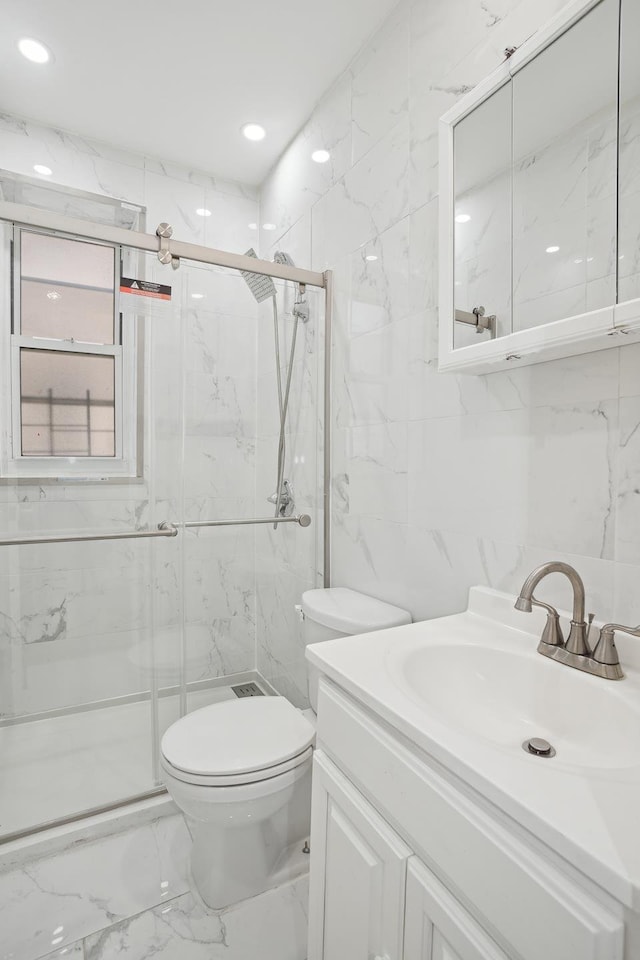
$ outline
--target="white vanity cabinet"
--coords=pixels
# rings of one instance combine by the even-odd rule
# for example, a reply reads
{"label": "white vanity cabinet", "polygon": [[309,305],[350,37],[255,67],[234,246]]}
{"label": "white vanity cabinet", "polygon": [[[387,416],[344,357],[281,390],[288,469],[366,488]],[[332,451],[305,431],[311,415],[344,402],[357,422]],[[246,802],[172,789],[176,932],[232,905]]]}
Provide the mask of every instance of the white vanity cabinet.
{"label": "white vanity cabinet", "polygon": [[404,960],[508,960],[507,956],[484,931],[438,879],[417,857],[412,857],[408,865],[406,892]]}
{"label": "white vanity cabinet", "polygon": [[451,960],[509,960],[505,955],[447,890],[321,751],[316,753],[314,772],[313,866],[310,895],[310,931],[309,960]]}
{"label": "white vanity cabinet", "polygon": [[350,958],[397,960],[402,958],[403,924],[406,866],[411,851],[350,783],[321,752],[317,752],[314,765],[312,846],[314,867],[311,879],[309,924],[312,931],[308,960],[343,960]]}
{"label": "white vanity cabinet", "polygon": [[330,681],[321,678],[318,717],[318,745],[314,761],[309,939],[309,960],[625,960],[623,911],[615,902],[515,824],[473,794],[380,719]]}

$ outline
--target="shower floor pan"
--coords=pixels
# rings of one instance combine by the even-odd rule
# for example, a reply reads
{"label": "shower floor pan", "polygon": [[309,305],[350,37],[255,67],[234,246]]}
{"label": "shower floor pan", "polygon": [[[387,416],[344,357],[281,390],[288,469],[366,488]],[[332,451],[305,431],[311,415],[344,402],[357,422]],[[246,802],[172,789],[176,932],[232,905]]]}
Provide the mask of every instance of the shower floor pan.
{"label": "shower floor pan", "polygon": [[[36,829],[52,822],[118,803],[158,788],[153,778],[151,754],[151,704],[147,700],[113,705],[0,727],[0,842],[8,835]],[[235,696],[229,685],[194,690],[188,694],[188,711]],[[179,717],[179,696],[166,696],[159,699],[158,714],[160,734]]]}

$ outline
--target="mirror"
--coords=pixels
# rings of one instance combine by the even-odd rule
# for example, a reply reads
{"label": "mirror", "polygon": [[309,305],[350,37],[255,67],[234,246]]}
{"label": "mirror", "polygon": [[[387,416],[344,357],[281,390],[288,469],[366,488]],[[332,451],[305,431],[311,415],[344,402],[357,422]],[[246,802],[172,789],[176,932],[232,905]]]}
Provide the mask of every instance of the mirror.
{"label": "mirror", "polygon": [[619,139],[619,200],[618,283],[618,301],[623,302],[640,297],[640,58],[638,54],[638,38],[640,34],[640,5],[634,0],[623,0],[621,18]]}
{"label": "mirror", "polygon": [[615,303],[616,251],[616,227],[617,47],[618,41],[617,0],[604,0],[513,76],[513,213],[513,330],[528,329]]}
{"label": "mirror", "polygon": [[[611,312],[616,301],[617,254],[618,0],[600,0],[596,5],[585,0],[582,17],[568,9],[528,42],[443,119],[443,132],[452,162],[443,174],[444,215],[452,220],[443,231],[450,259],[453,245],[453,272],[449,269],[445,283],[452,285],[442,305],[455,318],[445,338],[445,352],[479,344],[486,358],[501,339],[573,317],[579,326],[566,336],[569,343],[594,334],[595,320],[583,316],[607,307]],[[626,151],[626,175],[621,168],[620,196],[629,200],[629,214],[621,225],[629,251],[626,265],[628,288],[640,296],[640,259],[637,255],[637,225],[640,221],[640,68],[632,39],[640,34],[640,4],[627,2],[630,9],[622,35],[627,37],[626,72],[626,142],[621,145],[621,156]],[[516,338],[524,353],[501,351],[501,360],[521,360],[525,352],[540,353],[540,341]],[[613,314],[600,318],[601,329],[613,327]]]}
{"label": "mirror", "polygon": [[[512,174],[511,170],[512,136],[512,86],[508,82],[454,127],[454,187],[455,191],[454,232],[455,257],[454,302],[457,321],[454,328],[454,345],[458,347],[511,332],[511,218]],[[495,317],[495,321],[475,323],[480,308],[484,309],[484,318]]]}

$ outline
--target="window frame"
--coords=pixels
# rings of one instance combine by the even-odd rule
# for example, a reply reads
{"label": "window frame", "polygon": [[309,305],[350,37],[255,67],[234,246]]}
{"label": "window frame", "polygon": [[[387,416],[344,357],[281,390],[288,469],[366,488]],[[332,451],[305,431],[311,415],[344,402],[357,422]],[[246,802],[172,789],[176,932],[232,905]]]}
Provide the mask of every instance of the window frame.
{"label": "window frame", "polygon": [[[139,415],[137,340],[135,325],[132,317],[125,319],[120,302],[120,281],[123,271],[123,255],[132,255],[118,244],[88,238],[60,231],[8,224],[3,242],[4,288],[9,294],[2,308],[4,319],[0,347],[2,351],[2,396],[0,402],[0,478],[32,480],[78,480],[101,481],[135,479],[139,477],[138,423]],[[72,353],[114,357],[115,427],[115,453],[114,457],[88,456],[24,456],[21,451],[22,435],[20,383],[20,351],[25,348],[58,353]],[[114,344],[99,344],[72,339],[43,338],[23,335],[21,328],[21,239],[23,233],[43,235],[112,248],[114,252]]]}

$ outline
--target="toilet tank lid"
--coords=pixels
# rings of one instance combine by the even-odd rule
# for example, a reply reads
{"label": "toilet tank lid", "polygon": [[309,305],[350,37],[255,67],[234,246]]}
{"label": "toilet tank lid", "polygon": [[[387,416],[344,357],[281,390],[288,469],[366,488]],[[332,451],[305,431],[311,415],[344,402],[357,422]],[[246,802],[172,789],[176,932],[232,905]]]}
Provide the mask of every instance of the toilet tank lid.
{"label": "toilet tank lid", "polygon": [[345,634],[356,634],[379,630],[413,622],[411,616],[406,610],[347,588],[335,587],[331,588],[309,590],[302,594],[302,610],[305,616],[317,623]]}

